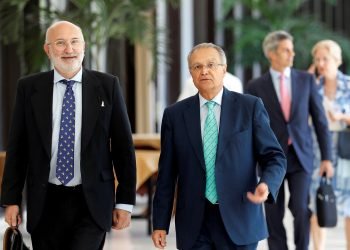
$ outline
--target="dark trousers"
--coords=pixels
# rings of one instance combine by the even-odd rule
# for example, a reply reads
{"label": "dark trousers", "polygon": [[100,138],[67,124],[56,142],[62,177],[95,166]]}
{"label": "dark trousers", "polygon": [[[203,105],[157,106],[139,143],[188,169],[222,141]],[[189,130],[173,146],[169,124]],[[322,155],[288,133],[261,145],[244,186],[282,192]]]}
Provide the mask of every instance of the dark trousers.
{"label": "dark trousers", "polygon": [[[292,146],[290,146],[287,156],[287,163],[288,165],[285,180],[287,180],[290,196],[288,206],[294,218],[294,239],[296,250],[308,250],[310,231],[310,220],[311,212],[308,207],[309,203],[309,191],[311,180],[311,175],[305,172],[300,163]],[[268,240],[269,250],[288,250],[287,243],[286,231],[283,224],[283,220],[285,213],[285,193],[284,184],[281,185],[276,204],[269,204],[265,203],[265,207],[267,223],[268,224],[269,236]]]}
{"label": "dark trousers", "polygon": [[200,234],[196,241],[194,246],[189,250],[255,250],[257,247],[257,243],[252,244],[248,245],[238,245],[234,244],[227,233],[222,220],[219,209],[219,205],[214,205],[207,201],[206,203],[205,214],[203,223]]}
{"label": "dark trousers", "polygon": [[42,217],[38,225],[31,234],[33,250],[94,250],[103,249],[106,232],[99,228],[92,218],[88,210],[84,197],[81,186],[73,187],[66,187],[49,184],[45,206]]}

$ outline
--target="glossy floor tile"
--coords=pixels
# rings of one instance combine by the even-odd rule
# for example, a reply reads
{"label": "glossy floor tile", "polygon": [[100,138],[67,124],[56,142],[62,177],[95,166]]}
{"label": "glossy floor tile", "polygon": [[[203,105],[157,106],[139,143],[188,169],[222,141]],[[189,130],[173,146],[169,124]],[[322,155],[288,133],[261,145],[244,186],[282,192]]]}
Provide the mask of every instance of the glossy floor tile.
{"label": "glossy floor tile", "polygon": [[[147,223],[145,219],[133,219],[130,227],[121,231],[117,231],[113,230],[107,234],[105,247],[104,250],[152,250],[156,249],[153,245],[150,237],[147,233]],[[343,218],[338,218],[339,222],[336,228],[328,229],[328,233],[326,241],[326,250],[345,250],[346,248],[344,234]],[[284,222],[286,226],[289,240],[288,244],[290,249],[295,249],[293,242],[293,238],[292,219],[291,215],[288,211]],[[170,232],[170,234],[167,239],[168,247],[165,249],[170,250],[176,250],[175,235],[174,222],[172,222]],[[138,204],[135,208],[135,213],[139,213],[145,209],[146,199],[138,197]],[[3,211],[1,208],[0,213],[0,234],[1,238],[0,247],[2,244],[2,237],[6,227],[3,216]],[[23,227],[20,227],[21,231],[23,232],[24,238],[28,245],[30,246],[30,238]],[[268,250],[266,240],[259,243],[258,250]],[[311,244],[309,250],[313,250],[312,243]]]}

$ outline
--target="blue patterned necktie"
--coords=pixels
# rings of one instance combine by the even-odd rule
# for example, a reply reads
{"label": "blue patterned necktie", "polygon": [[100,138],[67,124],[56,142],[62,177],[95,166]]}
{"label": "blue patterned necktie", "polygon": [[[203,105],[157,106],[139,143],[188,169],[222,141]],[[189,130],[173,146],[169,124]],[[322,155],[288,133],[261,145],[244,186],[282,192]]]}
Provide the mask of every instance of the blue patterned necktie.
{"label": "blue patterned necktie", "polygon": [[218,200],[217,195],[215,177],[215,167],[216,155],[218,140],[218,128],[213,109],[216,103],[213,101],[207,101],[206,105],[208,109],[208,113],[205,122],[204,129],[203,146],[204,156],[206,168],[206,187],[205,196],[211,203],[215,204]]}
{"label": "blue patterned necktie", "polygon": [[75,81],[63,80],[61,82],[67,85],[66,88],[63,100],[60,126],[59,137],[56,172],[56,176],[60,182],[65,186],[69,181],[73,179],[74,175],[74,152],[75,130],[75,100],[74,93],[72,89]]}

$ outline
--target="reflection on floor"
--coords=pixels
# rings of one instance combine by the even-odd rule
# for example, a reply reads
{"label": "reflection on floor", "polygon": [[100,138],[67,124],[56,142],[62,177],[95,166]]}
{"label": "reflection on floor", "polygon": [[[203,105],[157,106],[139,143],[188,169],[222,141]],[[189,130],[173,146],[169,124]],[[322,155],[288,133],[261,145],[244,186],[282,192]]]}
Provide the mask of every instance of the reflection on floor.
{"label": "reflection on floor", "polygon": [[[147,224],[145,219],[136,219],[138,220],[133,220],[130,228],[120,231],[115,231],[113,230],[107,234],[106,243],[104,250],[154,250],[155,248],[151,240],[150,236],[147,235]],[[339,218],[339,222],[337,228],[329,229],[326,241],[326,250],[346,250],[343,222],[343,218]],[[284,221],[287,228],[289,249],[294,249],[293,243],[292,220],[290,213],[288,212]],[[168,246],[167,250],[176,250],[174,223],[171,226],[170,234],[167,239]],[[2,244],[2,236],[6,228],[6,224],[4,222],[3,211],[1,208],[0,213],[0,247]],[[135,213],[138,213],[145,208],[146,198],[138,198],[138,204],[135,208]],[[23,233],[25,242],[30,246],[30,238],[23,228],[23,227],[20,228]],[[266,240],[259,243],[258,250],[267,250]],[[311,244],[310,249],[311,250],[313,249]]]}

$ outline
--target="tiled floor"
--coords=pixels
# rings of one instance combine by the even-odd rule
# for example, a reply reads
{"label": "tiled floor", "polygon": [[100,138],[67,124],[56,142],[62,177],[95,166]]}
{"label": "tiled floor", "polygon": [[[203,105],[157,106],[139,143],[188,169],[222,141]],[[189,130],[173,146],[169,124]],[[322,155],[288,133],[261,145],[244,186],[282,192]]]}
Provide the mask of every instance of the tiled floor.
{"label": "tiled floor", "polygon": [[[108,236],[106,240],[106,245],[104,250],[152,250],[156,249],[153,245],[150,238],[146,234],[146,223],[143,221],[133,221],[131,228],[124,231],[116,232],[111,232]],[[339,218],[340,220],[337,227],[332,229],[328,230],[326,242],[326,250],[346,250],[346,249],[343,231],[343,222],[341,218]],[[288,213],[284,223],[287,227],[288,238],[290,239],[288,243],[290,249],[295,249],[293,244],[292,227],[291,228],[292,220],[291,215]],[[167,239],[168,247],[165,249],[170,250],[174,250],[176,249],[174,228],[174,224],[172,224],[171,232]],[[266,241],[261,241],[258,246],[258,250],[266,250],[268,249]],[[312,250],[312,242],[309,249]]]}
{"label": "tiled floor", "polygon": [[[150,236],[147,235],[147,224],[145,219],[134,219],[130,228],[120,231],[116,231],[112,230],[107,236],[104,250],[154,250],[155,248],[151,240]],[[337,228],[329,229],[326,241],[326,250],[346,250],[344,236],[343,219],[339,217],[339,222]],[[290,213],[288,212],[285,219],[285,225],[287,226],[287,230],[289,241],[289,249],[294,249],[292,237],[293,237],[292,226],[292,219]],[[170,234],[167,239],[168,245],[166,249],[169,250],[176,250],[174,227],[174,223],[172,222]],[[0,230],[1,240],[3,239],[2,235],[6,228],[1,209],[0,216]],[[266,240],[259,243],[258,250],[267,250]],[[21,230],[24,234],[24,239],[30,246],[30,238],[23,228]],[[136,211],[143,209],[143,200],[142,198],[140,204],[137,208]],[[0,246],[3,244],[0,241]],[[310,249],[313,249],[311,244]]]}

